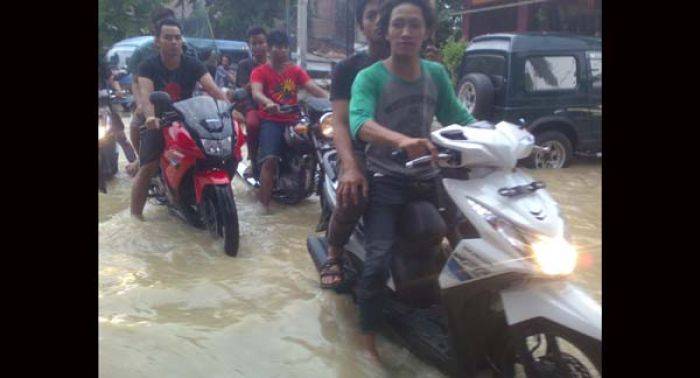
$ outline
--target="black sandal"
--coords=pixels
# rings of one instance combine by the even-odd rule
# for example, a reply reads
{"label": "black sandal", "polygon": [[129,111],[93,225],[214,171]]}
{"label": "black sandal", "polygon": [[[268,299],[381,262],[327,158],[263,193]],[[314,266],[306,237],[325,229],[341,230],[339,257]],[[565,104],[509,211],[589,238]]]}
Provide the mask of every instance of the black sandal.
{"label": "black sandal", "polygon": [[[342,270],[343,270],[343,264],[341,258],[328,258],[320,267],[321,288],[326,289],[334,289],[343,283],[344,278]],[[325,277],[340,277],[340,280],[336,282],[324,284],[323,279]],[[334,266],[337,267],[337,271],[333,271],[331,270]]]}

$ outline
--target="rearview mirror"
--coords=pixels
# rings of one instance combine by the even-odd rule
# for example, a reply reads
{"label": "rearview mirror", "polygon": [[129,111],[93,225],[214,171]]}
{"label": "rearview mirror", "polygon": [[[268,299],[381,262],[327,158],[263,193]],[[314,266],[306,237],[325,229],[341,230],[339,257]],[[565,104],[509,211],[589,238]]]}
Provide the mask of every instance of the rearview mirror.
{"label": "rearview mirror", "polygon": [[248,93],[245,89],[241,88],[238,88],[233,91],[233,96],[232,94],[233,101],[241,101],[245,99],[248,95]]}
{"label": "rearview mirror", "polygon": [[155,116],[160,118],[162,115],[162,113],[168,110],[172,107],[172,100],[170,96],[167,92],[161,91],[154,91],[149,96],[149,101],[153,104]]}

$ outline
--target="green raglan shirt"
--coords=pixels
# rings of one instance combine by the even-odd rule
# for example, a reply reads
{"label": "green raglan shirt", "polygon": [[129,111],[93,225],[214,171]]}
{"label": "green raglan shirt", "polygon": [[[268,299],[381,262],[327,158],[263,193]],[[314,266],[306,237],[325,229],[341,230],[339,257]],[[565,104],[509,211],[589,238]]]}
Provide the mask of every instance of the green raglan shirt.
{"label": "green raglan shirt", "polygon": [[[466,125],[476,121],[472,115],[460,104],[455,95],[447,72],[441,64],[421,59],[422,76],[417,80],[410,82],[402,79],[389,72],[381,60],[363,70],[358,74],[353,84],[349,112],[351,134],[354,139],[358,139],[359,131],[367,121],[373,120],[383,126],[411,137],[428,138],[434,115],[442,125],[458,124]],[[437,169],[427,166],[409,169],[390,158],[393,147],[368,144],[366,151],[368,167],[371,171],[394,176],[408,176],[420,179],[426,179],[437,175]]]}

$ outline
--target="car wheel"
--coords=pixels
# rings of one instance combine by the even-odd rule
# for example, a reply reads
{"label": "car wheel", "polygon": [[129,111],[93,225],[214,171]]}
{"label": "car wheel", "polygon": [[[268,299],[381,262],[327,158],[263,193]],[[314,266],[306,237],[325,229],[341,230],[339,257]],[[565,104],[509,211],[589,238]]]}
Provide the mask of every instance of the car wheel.
{"label": "car wheel", "polygon": [[524,165],[529,168],[542,169],[558,169],[568,167],[571,163],[573,156],[573,145],[569,138],[564,134],[558,131],[549,130],[535,135],[535,142],[537,146],[551,149],[547,152],[543,151],[534,151],[529,157],[524,160]]}
{"label": "car wheel", "polygon": [[493,84],[488,76],[480,73],[470,73],[462,78],[458,86],[458,98],[474,117],[478,119],[485,119],[490,115],[494,102],[495,92]]}

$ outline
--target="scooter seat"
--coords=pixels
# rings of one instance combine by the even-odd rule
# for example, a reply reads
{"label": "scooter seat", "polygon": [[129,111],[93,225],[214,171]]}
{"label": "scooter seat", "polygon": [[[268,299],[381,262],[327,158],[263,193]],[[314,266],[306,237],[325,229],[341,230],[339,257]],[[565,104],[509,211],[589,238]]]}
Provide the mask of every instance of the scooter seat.
{"label": "scooter seat", "polygon": [[447,227],[442,217],[432,203],[425,201],[416,201],[408,204],[403,211],[399,225],[399,233],[404,239],[412,244],[416,244],[416,251],[432,249],[427,247],[436,245],[440,243],[447,233]]}

